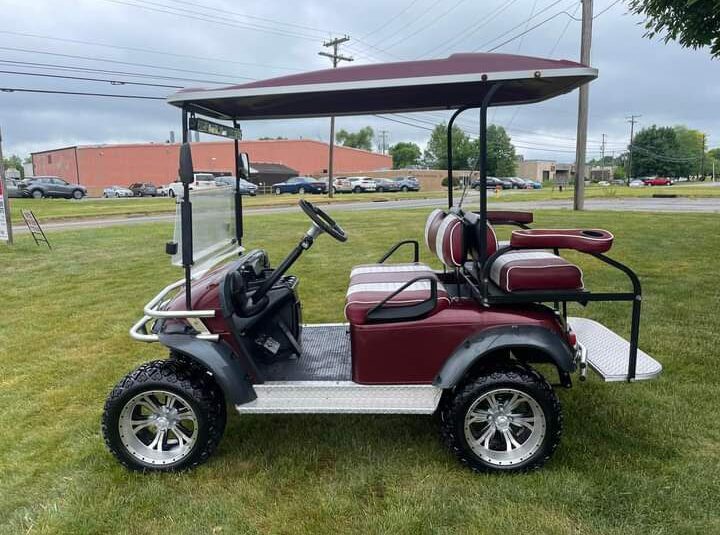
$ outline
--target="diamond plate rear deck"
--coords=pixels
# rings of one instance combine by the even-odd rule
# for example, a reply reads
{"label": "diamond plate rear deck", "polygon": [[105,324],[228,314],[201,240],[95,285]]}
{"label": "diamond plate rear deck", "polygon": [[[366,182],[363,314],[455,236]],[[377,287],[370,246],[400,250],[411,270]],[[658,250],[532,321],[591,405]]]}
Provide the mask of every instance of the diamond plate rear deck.
{"label": "diamond plate rear deck", "polygon": [[[578,340],[587,350],[587,360],[590,367],[607,382],[627,380],[629,357],[629,342],[600,323],[586,318],[570,317],[568,322],[574,331]],[[662,365],[643,351],[638,350],[636,376],[635,380],[646,380],[655,378],[662,372]]]}

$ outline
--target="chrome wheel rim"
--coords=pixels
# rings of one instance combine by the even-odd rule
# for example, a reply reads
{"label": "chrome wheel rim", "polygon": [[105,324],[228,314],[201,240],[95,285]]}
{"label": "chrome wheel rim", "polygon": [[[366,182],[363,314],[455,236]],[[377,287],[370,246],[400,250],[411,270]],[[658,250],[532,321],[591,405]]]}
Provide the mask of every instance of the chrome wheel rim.
{"label": "chrome wheel rim", "polygon": [[171,392],[161,390],[145,391],[135,396],[126,403],[121,412],[118,425],[121,442],[129,453],[138,460],[151,465],[165,465],[179,461],[191,452],[197,440],[198,428],[198,419],[192,407],[180,396]]}
{"label": "chrome wheel rim", "polygon": [[502,388],[487,392],[477,399],[469,408],[465,416],[464,425],[465,438],[472,451],[483,461],[496,466],[513,466],[521,463],[534,455],[543,443],[547,425],[544,412],[536,400],[526,393],[512,388]]}

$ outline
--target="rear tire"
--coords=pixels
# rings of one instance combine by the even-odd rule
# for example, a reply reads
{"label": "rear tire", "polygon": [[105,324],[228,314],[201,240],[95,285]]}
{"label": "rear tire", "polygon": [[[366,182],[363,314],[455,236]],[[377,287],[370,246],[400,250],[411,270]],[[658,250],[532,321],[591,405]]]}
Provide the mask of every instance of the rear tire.
{"label": "rear tire", "polygon": [[172,198],[176,198],[174,197],[176,196],[174,190],[170,189],[168,192],[168,196]]}
{"label": "rear tire", "polygon": [[298,191],[298,192],[300,195],[304,195],[305,193],[306,192],[304,187],[300,187]]}
{"label": "rear tire", "polygon": [[353,190],[354,193],[360,193],[362,192],[362,188],[358,186],[356,186]]}
{"label": "rear tire", "polygon": [[496,473],[501,472],[527,472],[540,468],[548,461],[559,444],[562,430],[562,412],[559,400],[549,383],[538,373],[530,367],[510,363],[487,370],[460,385],[442,403],[440,413],[442,435],[446,444],[460,462],[476,472]]}
{"label": "rear tire", "polygon": [[42,199],[44,196],[44,194],[42,190],[36,189],[31,192],[31,195],[33,199]]}
{"label": "rear tire", "polygon": [[408,186],[403,186],[402,185],[401,190],[403,193],[407,193],[409,190]]}
{"label": "rear tire", "polygon": [[117,384],[107,398],[102,419],[102,430],[107,448],[123,466],[131,470],[150,472],[178,471],[192,468],[206,461],[215,450],[223,434],[226,421],[226,410],[224,396],[210,376],[201,369],[178,360],[161,360],[144,364],[129,374]]}
{"label": "rear tire", "polygon": [[275,188],[274,191],[275,195],[281,195],[282,193],[281,189],[279,188]]}

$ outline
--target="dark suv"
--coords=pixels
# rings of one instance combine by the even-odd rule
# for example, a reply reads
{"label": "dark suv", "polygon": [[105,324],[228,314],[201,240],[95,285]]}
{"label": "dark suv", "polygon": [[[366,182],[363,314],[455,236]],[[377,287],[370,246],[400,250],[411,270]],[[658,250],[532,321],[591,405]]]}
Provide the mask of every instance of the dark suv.
{"label": "dark suv", "polygon": [[145,196],[149,196],[154,197],[158,195],[157,187],[151,183],[134,183],[129,186],[129,189],[133,192],[134,196],[142,197]]}
{"label": "dark suv", "polygon": [[87,188],[78,184],[71,184],[64,180],[58,177],[46,176],[28,177],[21,181],[18,186],[24,197],[31,197],[37,199],[45,197],[55,197],[81,199],[87,195]]}

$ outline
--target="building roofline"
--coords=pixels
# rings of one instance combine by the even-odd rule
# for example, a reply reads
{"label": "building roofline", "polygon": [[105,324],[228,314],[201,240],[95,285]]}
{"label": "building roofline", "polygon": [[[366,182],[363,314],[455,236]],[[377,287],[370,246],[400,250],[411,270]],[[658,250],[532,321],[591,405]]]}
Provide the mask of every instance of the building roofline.
{"label": "building roofline", "polygon": [[78,149],[82,147],[80,146],[74,145],[72,146],[67,146],[53,149],[49,149],[41,151],[32,152],[31,151],[30,156],[43,154],[51,152],[55,152],[63,150],[74,149]]}

